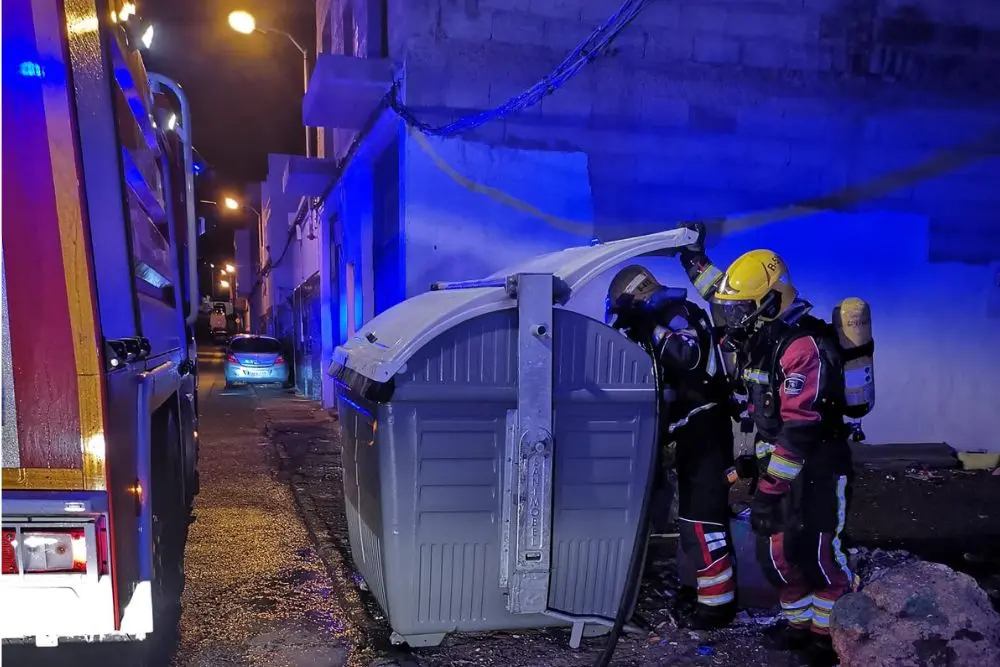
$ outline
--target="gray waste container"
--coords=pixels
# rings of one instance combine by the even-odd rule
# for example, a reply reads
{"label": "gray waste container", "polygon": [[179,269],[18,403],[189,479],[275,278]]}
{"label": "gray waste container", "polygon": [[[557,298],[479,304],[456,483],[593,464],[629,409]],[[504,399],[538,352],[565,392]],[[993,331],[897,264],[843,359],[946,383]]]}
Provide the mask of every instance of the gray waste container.
{"label": "gray waste container", "polygon": [[[418,646],[437,645],[447,632],[527,628],[567,623],[568,616],[614,618],[623,592],[656,433],[656,407],[651,358],[638,346],[600,322],[561,307],[575,291],[606,270],[637,255],[676,248],[693,240],[682,230],[567,250],[538,258],[474,286],[453,284],[412,298],[375,317],[356,337],[337,349],[331,371],[336,379],[342,438],[345,496],[353,559],[392,626],[395,640]],[[576,643],[588,619],[573,618]]]}

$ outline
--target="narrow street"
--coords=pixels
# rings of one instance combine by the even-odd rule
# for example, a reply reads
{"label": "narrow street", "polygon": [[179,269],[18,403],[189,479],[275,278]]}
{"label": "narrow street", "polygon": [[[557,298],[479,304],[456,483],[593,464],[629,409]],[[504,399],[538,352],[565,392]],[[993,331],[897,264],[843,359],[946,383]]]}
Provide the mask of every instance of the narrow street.
{"label": "narrow street", "polygon": [[287,481],[280,476],[277,454],[263,432],[263,424],[254,414],[260,398],[296,400],[281,389],[226,388],[221,372],[222,352],[217,347],[200,350],[201,442],[201,492],[196,501],[185,557],[186,584],[180,630],[181,641],[173,664],[179,667],[207,667],[219,665],[322,667],[371,664],[373,656],[355,588],[332,580],[304,525]]}
{"label": "narrow street", "polygon": [[[314,414],[316,406],[281,389],[226,388],[222,372],[222,348],[205,347],[200,350],[200,457],[201,491],[194,504],[185,557],[185,580],[179,644],[171,664],[175,667],[367,667],[373,664],[399,664],[390,660],[378,662],[370,638],[378,634],[369,629],[355,583],[341,566],[339,578],[329,576],[336,556],[329,551],[321,558],[300,513],[288,479],[282,476],[279,453],[265,433],[267,413],[258,406],[269,404],[293,407],[300,404]],[[3,665],[11,667],[64,667],[71,664],[87,667],[165,667],[167,656],[142,657],[137,645],[63,644],[55,648],[37,649],[33,646],[4,646]],[[339,480],[333,480],[329,492],[339,494]],[[312,441],[323,434],[306,432],[302,435]]]}

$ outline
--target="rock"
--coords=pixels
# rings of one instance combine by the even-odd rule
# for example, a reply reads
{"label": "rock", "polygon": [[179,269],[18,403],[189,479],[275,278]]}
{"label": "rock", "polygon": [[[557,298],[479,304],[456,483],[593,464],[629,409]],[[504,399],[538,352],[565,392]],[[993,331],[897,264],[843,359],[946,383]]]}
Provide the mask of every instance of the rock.
{"label": "rock", "polygon": [[892,568],[905,563],[916,561],[917,557],[906,551],[900,550],[868,549],[864,547],[850,549],[848,557],[851,570],[857,575],[860,587],[864,587],[878,579],[883,574]]}
{"label": "rock", "polygon": [[849,594],[837,601],[831,616],[831,636],[843,667],[947,667],[1000,665],[1000,615],[993,610],[987,595],[972,578],[940,564],[918,561],[894,566],[882,572],[875,581],[857,593]]}

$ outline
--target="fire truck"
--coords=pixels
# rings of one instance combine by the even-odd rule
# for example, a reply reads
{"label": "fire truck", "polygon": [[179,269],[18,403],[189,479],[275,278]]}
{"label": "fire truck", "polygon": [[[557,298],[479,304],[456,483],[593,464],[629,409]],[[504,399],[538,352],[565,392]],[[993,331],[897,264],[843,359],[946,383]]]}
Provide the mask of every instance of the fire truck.
{"label": "fire truck", "polygon": [[196,229],[190,114],[182,89],[171,80],[145,71],[134,26],[134,4],[103,0],[3,0],[2,151],[2,576],[0,580],[0,630],[4,642],[50,646],[66,642],[108,642],[131,652],[176,633],[183,579],[182,565],[190,505],[197,490],[197,370],[192,326],[197,316]]}

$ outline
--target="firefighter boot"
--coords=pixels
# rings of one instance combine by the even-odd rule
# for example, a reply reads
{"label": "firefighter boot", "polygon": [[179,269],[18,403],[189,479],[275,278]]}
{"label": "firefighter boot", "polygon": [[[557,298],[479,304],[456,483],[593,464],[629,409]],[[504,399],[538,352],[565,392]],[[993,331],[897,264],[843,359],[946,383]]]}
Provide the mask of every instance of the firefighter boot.
{"label": "firefighter boot", "polygon": [[719,629],[727,626],[732,622],[736,614],[737,610],[735,601],[726,604],[714,606],[702,604],[696,605],[695,613],[691,616],[686,625],[692,630],[699,631],[707,631]]}
{"label": "firefighter boot", "polygon": [[812,644],[813,634],[807,626],[801,627],[780,619],[777,623],[765,630],[764,635],[765,643],[774,650],[787,651],[807,651]]}
{"label": "firefighter boot", "polygon": [[831,637],[824,635],[816,635],[814,632],[806,652],[807,661],[810,667],[832,667],[839,664],[839,659],[836,652],[833,647]]}

